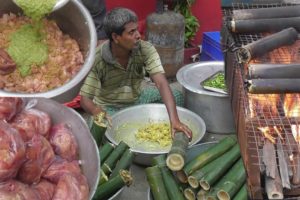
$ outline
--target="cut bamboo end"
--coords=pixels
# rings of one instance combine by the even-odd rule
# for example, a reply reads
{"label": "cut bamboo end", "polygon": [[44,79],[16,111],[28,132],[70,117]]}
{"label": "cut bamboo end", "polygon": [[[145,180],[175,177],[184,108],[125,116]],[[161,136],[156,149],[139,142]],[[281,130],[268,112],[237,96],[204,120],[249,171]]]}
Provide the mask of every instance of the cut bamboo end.
{"label": "cut bamboo end", "polygon": [[188,178],[186,174],[183,170],[178,171],[176,172],[176,176],[181,183],[187,183],[188,182]]}
{"label": "cut bamboo end", "polygon": [[170,170],[171,169],[173,171],[178,171],[182,169],[184,165],[185,162],[183,157],[182,155],[173,153],[172,155],[168,155],[167,160],[166,158],[166,163]]}
{"label": "cut bamboo end", "polygon": [[229,194],[225,191],[224,190],[220,190],[217,194],[217,197],[221,200],[230,200],[231,199]]}
{"label": "cut bamboo end", "polygon": [[194,192],[192,192],[194,191],[189,188],[188,188],[184,190],[184,195],[187,200],[196,200],[196,197]]}
{"label": "cut bamboo end", "polygon": [[201,189],[200,191],[199,189],[199,191],[196,196],[197,196],[197,200],[206,200],[206,196],[208,192],[206,191]]}
{"label": "cut bamboo end", "polygon": [[126,186],[129,186],[133,183],[133,179],[130,172],[126,170],[120,170],[120,171],[119,173]]}
{"label": "cut bamboo end", "polygon": [[202,188],[207,191],[210,190],[210,185],[207,181],[203,180],[200,180],[199,183]]}
{"label": "cut bamboo end", "polygon": [[196,189],[197,188],[199,187],[199,182],[198,181],[195,177],[191,176],[188,177],[188,182],[191,187]]}

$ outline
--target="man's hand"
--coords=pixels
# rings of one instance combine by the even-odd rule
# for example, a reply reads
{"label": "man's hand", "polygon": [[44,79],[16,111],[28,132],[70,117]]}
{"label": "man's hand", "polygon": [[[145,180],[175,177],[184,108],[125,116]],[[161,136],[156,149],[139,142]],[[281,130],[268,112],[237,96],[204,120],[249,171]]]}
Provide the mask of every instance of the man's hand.
{"label": "man's hand", "polygon": [[172,133],[172,137],[173,139],[176,132],[181,132],[185,133],[185,134],[189,139],[190,142],[192,139],[192,132],[188,126],[184,124],[179,121],[178,122],[172,123],[171,127]]}

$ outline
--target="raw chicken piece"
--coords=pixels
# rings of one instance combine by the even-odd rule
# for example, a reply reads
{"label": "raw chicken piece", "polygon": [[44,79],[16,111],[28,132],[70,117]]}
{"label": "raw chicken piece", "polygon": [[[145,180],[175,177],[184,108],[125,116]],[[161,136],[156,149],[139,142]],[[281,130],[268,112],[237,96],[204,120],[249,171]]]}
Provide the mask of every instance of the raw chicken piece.
{"label": "raw chicken piece", "polygon": [[0,97],[0,120],[4,120],[9,121],[19,112],[20,112],[23,107],[23,101],[21,98],[11,97]]}
{"label": "raw chicken piece", "polygon": [[32,185],[32,187],[38,194],[40,198],[40,199],[45,200],[52,200],[52,199],[56,185],[55,185],[44,179],[43,179],[37,184]]}
{"label": "raw chicken piece", "polygon": [[70,127],[67,125],[63,123],[55,125],[51,128],[50,135],[50,142],[53,148],[55,153],[61,157],[69,161],[71,161],[77,159],[78,155],[78,145]]}
{"label": "raw chicken piece", "polygon": [[49,133],[52,123],[51,125],[51,120],[50,116],[46,113],[42,111],[32,108],[28,109],[24,109],[21,113],[17,114],[15,118],[13,119],[12,124],[16,129],[18,129],[24,141],[26,142],[32,138],[35,134],[39,134],[45,137],[46,138],[48,138]]}
{"label": "raw chicken piece", "polygon": [[22,139],[17,130],[13,128],[10,124],[0,121],[0,182],[4,181],[11,178],[15,177],[20,167],[24,161],[25,159],[25,145]]}

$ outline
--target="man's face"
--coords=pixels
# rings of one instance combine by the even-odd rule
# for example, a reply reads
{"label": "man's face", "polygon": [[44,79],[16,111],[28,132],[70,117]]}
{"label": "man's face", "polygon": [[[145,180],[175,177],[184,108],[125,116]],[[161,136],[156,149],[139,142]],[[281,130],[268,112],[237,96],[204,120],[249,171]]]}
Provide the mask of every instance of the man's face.
{"label": "man's face", "polygon": [[119,46],[127,50],[131,50],[137,47],[138,45],[138,43],[141,38],[141,36],[138,30],[138,26],[137,23],[133,22],[131,22],[125,25],[125,29],[122,34],[123,35],[119,35],[116,37],[116,41],[117,41]]}

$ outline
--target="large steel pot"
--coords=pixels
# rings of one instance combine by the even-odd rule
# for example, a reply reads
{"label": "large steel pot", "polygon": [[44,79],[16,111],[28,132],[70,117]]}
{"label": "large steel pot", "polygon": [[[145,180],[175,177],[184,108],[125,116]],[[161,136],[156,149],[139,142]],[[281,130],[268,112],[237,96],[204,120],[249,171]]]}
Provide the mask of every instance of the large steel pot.
{"label": "large steel pot", "polygon": [[[85,61],[81,69],[75,77],[71,80],[62,86],[52,90],[46,92],[30,94],[22,93],[7,92],[0,89],[0,96],[35,97],[43,97],[55,99],[57,101],[62,102],[66,102],[72,100],[78,93],[84,79],[87,75],[91,68],[93,64],[95,56],[95,51],[97,40],[95,27],[92,18],[87,10],[79,1],[75,0],[70,0],[67,4],[60,9],[52,13],[48,18],[54,19],[60,28],[63,32],[68,34],[78,42],[81,50],[83,53]],[[0,16],[5,13],[22,13],[22,11],[14,4],[12,0],[0,0]]]}
{"label": "large steel pot", "polygon": [[[87,178],[90,190],[90,194],[89,199],[91,199],[96,190],[99,178],[100,165],[100,161],[98,149],[95,141],[90,133],[89,129],[84,119],[75,111],[53,100],[44,98],[33,98],[33,100],[37,100],[37,104],[34,108],[41,110],[49,114],[51,117],[53,124],[64,122],[70,125],[72,129],[74,135],[78,143],[79,149],[79,158],[81,161],[81,167],[84,174]],[[25,100],[30,100],[29,98]]]}
{"label": "large steel pot", "polygon": [[206,80],[216,74],[216,73],[224,71],[224,63],[217,61],[212,61],[208,62],[200,62],[187,65],[183,67],[178,71],[177,75],[177,79],[179,83],[183,86],[185,105],[186,108],[196,113],[204,119],[208,132],[222,134],[231,133],[235,132],[234,122],[229,97],[228,95],[216,92],[207,91],[201,86],[201,82]]}
{"label": "large steel pot", "polygon": [[[107,130],[105,134],[108,140],[114,144],[118,144],[122,140],[127,143],[128,143],[132,151],[136,154],[134,162],[139,164],[148,166],[151,165],[152,158],[160,154],[168,153],[171,146],[162,147],[158,145],[149,144],[145,142],[137,143],[137,144],[131,141],[137,141],[135,135],[138,129],[139,128],[143,127],[150,122],[169,122],[169,117],[166,108],[164,104],[144,104],[130,107],[125,109],[118,112],[112,116],[112,121],[113,127]],[[206,127],[204,121],[196,114],[184,108],[177,107],[177,109],[180,120],[189,126],[193,132],[193,138],[189,145],[193,145],[199,142],[203,138],[206,131]]]}

